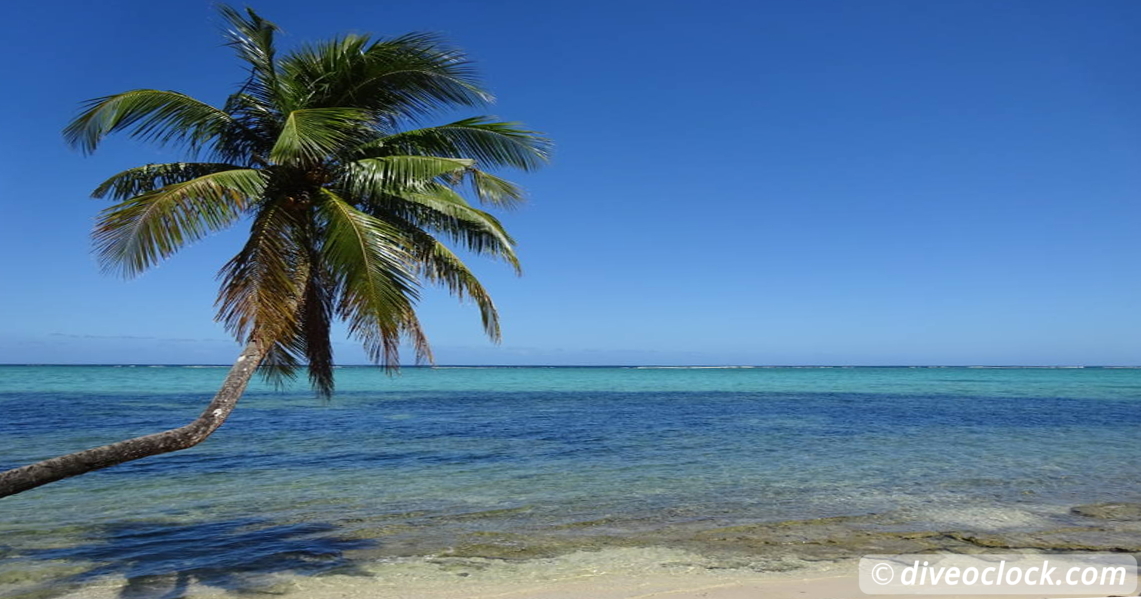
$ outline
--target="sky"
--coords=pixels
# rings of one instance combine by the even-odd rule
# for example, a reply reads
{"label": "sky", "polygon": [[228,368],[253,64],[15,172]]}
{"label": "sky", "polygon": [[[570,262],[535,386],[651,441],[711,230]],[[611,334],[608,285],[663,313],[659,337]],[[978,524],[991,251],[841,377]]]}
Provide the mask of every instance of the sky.
{"label": "sky", "polygon": [[[411,2],[263,0],[252,6],[282,28],[281,49],[347,32],[392,36],[414,31],[434,31],[468,52],[499,101],[484,111],[546,133],[556,143],[552,163],[540,172],[510,175],[530,192],[527,206],[500,216],[518,241],[524,277],[493,261],[471,263],[500,306],[504,341],[497,347],[482,336],[477,310],[437,290],[426,292],[419,311],[440,364],[823,364],[878,365],[936,364],[1141,365],[1141,35],[1141,4],[1133,0],[958,0],[950,2],[814,0],[669,2],[636,0]],[[5,63],[0,167],[0,363],[230,363],[239,349],[214,320],[217,269],[241,246],[244,224],[191,246],[159,268],[129,282],[100,272],[91,255],[90,229],[104,202],[88,198],[91,190],[114,172],[149,162],[179,160],[177,153],[114,137],[90,157],[67,147],[59,133],[86,99],[136,88],[175,89],[218,104],[244,79],[211,1],[63,0],[8,5],[0,42]],[[341,364],[364,363],[363,352],[339,328],[334,349]]]}

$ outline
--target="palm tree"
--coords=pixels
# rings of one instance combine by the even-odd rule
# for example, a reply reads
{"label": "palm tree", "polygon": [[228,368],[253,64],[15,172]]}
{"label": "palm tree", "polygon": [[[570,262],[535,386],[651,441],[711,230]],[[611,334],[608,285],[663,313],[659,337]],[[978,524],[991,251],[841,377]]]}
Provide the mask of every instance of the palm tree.
{"label": "palm tree", "polygon": [[92,193],[118,201],[101,213],[92,237],[103,269],[133,278],[186,245],[243,220],[250,223],[250,235],[242,250],[221,268],[217,318],[245,346],[207,410],[187,426],[55,458],[0,473],[0,497],[100,468],[196,445],[222,425],[257,370],[279,383],[307,365],[310,384],[325,398],[334,391],[330,324],[340,318],[374,361],[394,370],[402,342],[411,343],[418,361],[431,361],[430,349],[414,310],[421,283],[437,284],[479,306],[485,332],[497,342],[500,330],[496,309],[485,289],[444,240],[471,253],[504,261],[519,270],[512,239],[493,216],[469,204],[465,194],[494,207],[510,207],[524,199],[520,188],[484,169],[535,169],[547,161],[549,142],[534,132],[487,117],[468,118],[440,126],[416,126],[437,111],[486,105],[492,97],[479,85],[463,53],[443,46],[434,36],[418,34],[378,40],[351,34],[277,56],[274,40],[278,27],[253,12],[222,7],[230,44],[249,68],[249,79],[219,108],[174,91],[140,89],[91,100],[63,132],[68,143],[90,154],[109,133],[124,132],[138,139],[181,147],[192,161],[140,166],[114,175]]}

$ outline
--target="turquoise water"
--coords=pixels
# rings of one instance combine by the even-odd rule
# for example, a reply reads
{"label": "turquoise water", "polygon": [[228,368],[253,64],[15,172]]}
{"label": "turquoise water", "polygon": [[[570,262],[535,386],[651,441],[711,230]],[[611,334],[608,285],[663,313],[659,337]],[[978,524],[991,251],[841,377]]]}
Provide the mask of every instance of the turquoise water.
{"label": "turquoise water", "polygon": [[[303,388],[279,391],[255,383],[229,422],[206,442],[190,450],[131,463],[0,500],[0,583],[69,584],[111,575],[142,577],[186,569],[223,582],[237,572],[343,568],[358,560],[501,551],[473,541],[506,534],[524,556],[530,539],[572,536],[583,530],[625,542],[666,529],[701,529],[828,517],[879,516],[881,528],[1001,532],[1047,530],[1074,524],[1068,508],[1080,504],[1139,501],[1141,497],[1141,369],[816,368],[692,369],[604,368],[410,368],[394,379],[371,367],[338,370],[338,394],[321,403]],[[2,367],[0,375],[0,469],[182,424],[196,416],[226,374],[222,367]]]}

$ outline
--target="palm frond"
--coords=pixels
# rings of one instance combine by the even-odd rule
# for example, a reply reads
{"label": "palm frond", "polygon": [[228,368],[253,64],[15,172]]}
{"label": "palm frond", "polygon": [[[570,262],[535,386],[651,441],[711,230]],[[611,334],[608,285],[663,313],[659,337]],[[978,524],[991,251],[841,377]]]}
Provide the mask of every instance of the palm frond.
{"label": "palm frond", "polygon": [[128,129],[131,137],[160,144],[184,143],[192,153],[208,145],[220,136],[225,129],[235,124],[229,114],[219,109],[181,93],[149,89],[138,89],[88,101],[80,115],[64,129],[64,137],[69,144],[87,153],[92,153],[107,134]]}
{"label": "palm frond", "polygon": [[283,118],[280,113],[273,105],[245,92],[237,92],[228,98],[224,109],[233,119],[238,126],[227,128],[219,138],[215,150],[217,155],[223,160],[250,166],[266,167],[269,163],[269,154],[282,128]]}
{"label": "palm frond", "polygon": [[366,74],[366,62],[363,57],[368,41],[368,36],[348,35],[313,45],[306,45],[292,52],[282,62],[282,88],[291,106],[321,107],[360,106],[356,101],[335,101],[348,99],[348,90],[357,85]]}
{"label": "palm frond", "polygon": [[343,165],[343,173],[338,182],[352,198],[367,198],[406,191],[412,189],[425,189],[434,185],[436,179],[448,176],[461,177],[473,164],[473,160],[427,156],[386,156],[349,162]]}
{"label": "palm frond", "polygon": [[232,335],[245,342],[255,341],[268,348],[276,344],[286,349],[297,336],[299,313],[306,273],[309,267],[307,251],[301,245],[307,225],[304,219],[275,202],[266,202],[260,208],[251,226],[250,236],[243,248],[219,272],[221,287],[217,301],[218,318]]}
{"label": "palm frond", "polygon": [[534,170],[547,163],[550,157],[550,141],[536,132],[521,128],[518,123],[492,121],[490,117],[483,116],[465,119],[444,125],[410,130],[383,137],[360,147],[360,157],[371,157],[389,155],[426,155],[446,157],[465,157],[474,159],[482,168],[516,168],[526,171]]}
{"label": "palm frond", "polygon": [[482,88],[472,64],[462,51],[447,47],[439,37],[429,33],[413,33],[373,43],[365,52],[370,69],[368,83],[357,88],[357,94],[375,92],[379,93],[388,106],[401,108],[401,112],[411,115],[425,115],[441,109],[461,106],[476,107],[485,105],[495,100],[491,93]]}
{"label": "palm frond", "polygon": [[149,164],[120,172],[100,184],[92,193],[92,197],[99,199],[107,197],[117,200],[127,200],[162,187],[184,182],[207,175],[224,171],[240,169],[241,167],[231,164],[217,163],[176,162],[178,163]]}
{"label": "palm frond", "polygon": [[323,261],[341,293],[336,308],[338,315],[348,323],[349,332],[363,343],[370,358],[391,368],[399,364],[399,342],[406,337],[414,343],[418,359],[430,359],[430,352],[414,311],[414,304],[419,297],[413,256],[410,252],[410,243],[396,228],[355,208],[332,191],[325,189],[318,209],[325,225],[325,240],[322,253]]}
{"label": "palm frond", "polygon": [[257,170],[239,169],[212,173],[186,181],[171,184],[142,194],[108,208],[101,213],[93,234],[97,256],[104,269],[132,278],[174,253],[184,245],[232,224],[265,189],[264,174]]}
{"label": "palm frond", "polygon": [[481,202],[485,204],[507,209],[514,208],[525,200],[525,193],[521,188],[511,182],[481,170],[472,168],[467,171],[467,178],[474,192]]}
{"label": "palm frond", "polygon": [[302,347],[300,348],[307,362],[310,383],[320,396],[327,399],[331,397],[334,389],[334,370],[333,351],[330,337],[331,325],[334,315],[334,299],[338,288],[325,270],[319,256],[313,255],[310,260],[313,266],[308,276],[300,314]]}
{"label": "palm frond", "polygon": [[269,157],[274,163],[318,163],[327,158],[342,153],[348,145],[368,127],[372,120],[371,115],[366,111],[354,108],[309,108],[296,110],[289,113]]}
{"label": "palm frond", "polygon": [[245,9],[245,14],[231,7],[223,5],[218,9],[230,27],[226,33],[228,45],[235,49],[239,57],[250,66],[250,78],[243,88],[245,92],[253,95],[266,104],[271,103],[278,99],[276,53],[274,38],[279,29],[275,24],[259,16],[256,12],[249,8]]}
{"label": "palm frond", "polygon": [[383,220],[400,219],[419,229],[449,238],[473,253],[501,260],[511,265],[517,273],[521,273],[521,267],[514,249],[515,241],[506,231],[498,219],[486,212],[471,206],[458,194],[446,186],[437,183],[420,190],[406,190],[398,195],[381,195],[369,198],[363,205],[364,210]]}
{"label": "palm frond", "polygon": [[458,106],[479,106],[491,101],[491,95],[480,87],[470,63],[462,52],[444,47],[437,37],[424,34],[414,34],[370,43],[368,36],[347,36],[301,49],[280,60],[282,84],[294,99],[304,98],[305,105],[315,107],[355,106],[367,109],[390,124]]}
{"label": "palm frond", "polygon": [[460,300],[471,298],[479,308],[484,331],[492,341],[497,343],[501,341],[501,334],[498,313],[490,295],[462,260],[447,247],[430,236],[416,240],[422,248],[419,261],[420,273],[426,281],[441,285]]}
{"label": "palm frond", "polygon": [[303,365],[302,354],[292,345],[296,338],[290,337],[270,344],[262,361],[259,365],[257,371],[265,381],[279,391],[283,390],[297,378],[298,371]]}

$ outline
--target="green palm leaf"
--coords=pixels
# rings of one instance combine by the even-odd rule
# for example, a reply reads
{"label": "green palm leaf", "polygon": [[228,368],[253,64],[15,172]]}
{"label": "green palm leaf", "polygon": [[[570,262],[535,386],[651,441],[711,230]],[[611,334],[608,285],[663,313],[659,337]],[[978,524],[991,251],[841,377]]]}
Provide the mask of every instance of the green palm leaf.
{"label": "green palm leaf", "polygon": [[472,168],[467,173],[469,182],[476,195],[482,203],[502,208],[512,208],[524,201],[525,197],[523,190],[511,182],[478,169]]}
{"label": "green palm leaf", "polygon": [[470,206],[461,196],[445,186],[435,185],[423,190],[409,190],[397,197],[388,196],[369,203],[366,208],[379,216],[400,218],[409,222],[415,227],[434,232],[462,245],[470,252],[502,260],[513,266],[517,273],[521,273],[521,267],[514,250],[515,241],[507,232],[498,219],[486,212]]}
{"label": "green palm leaf", "polygon": [[104,269],[118,272],[132,278],[175,252],[187,243],[197,240],[209,233],[228,227],[250,206],[252,199],[260,196],[265,188],[264,174],[255,170],[242,169],[217,172],[149,191],[104,210],[99,217],[94,235],[97,256]]}
{"label": "green palm leaf", "polygon": [[276,163],[317,163],[329,157],[339,155],[356,138],[364,134],[373,119],[367,111],[354,108],[310,108],[294,110],[288,114],[275,144],[271,150],[269,158]]}
{"label": "green palm leaf", "polygon": [[550,142],[536,132],[520,128],[517,123],[491,121],[489,117],[473,117],[440,126],[416,129],[398,133],[382,138],[360,148],[362,157],[407,154],[425,154],[435,156],[453,157],[460,156],[474,158],[483,168],[517,168],[527,171],[535,169],[549,162]]}
{"label": "green palm leaf", "polygon": [[419,262],[421,275],[428,281],[443,286],[459,299],[471,298],[480,309],[482,324],[485,332],[491,340],[497,343],[501,341],[501,334],[498,313],[490,295],[462,260],[443,244],[428,235],[416,241],[423,246]]}
{"label": "green palm leaf", "polygon": [[207,175],[224,171],[240,169],[241,167],[224,163],[195,163],[179,162],[177,163],[151,164],[126,170],[111,177],[97,187],[92,193],[92,197],[97,198],[110,197],[117,200],[127,200],[162,187],[185,182]]}
{"label": "green palm leaf", "polygon": [[426,189],[434,185],[436,179],[449,176],[459,177],[472,166],[473,161],[469,159],[448,158],[428,156],[385,156],[354,161],[344,164],[344,173],[340,182],[350,197],[366,200],[370,198],[403,192],[410,189]]}
{"label": "green palm leaf", "polygon": [[274,45],[274,37],[279,28],[274,24],[262,18],[251,9],[247,8],[244,15],[240,11],[228,6],[220,6],[219,11],[231,27],[227,32],[228,44],[236,50],[240,58],[250,65],[250,79],[243,88],[245,92],[255,97],[261,102],[268,105],[278,99],[276,52]]}
{"label": "green palm leaf", "polygon": [[376,93],[392,107],[399,107],[410,116],[430,114],[435,111],[459,106],[476,107],[493,101],[493,96],[480,86],[472,65],[463,52],[446,47],[436,35],[416,33],[376,42],[367,49],[365,54],[369,68],[369,78],[354,91],[357,98],[362,93]]}
{"label": "green palm leaf", "polygon": [[333,351],[330,337],[331,325],[334,318],[334,302],[337,289],[332,277],[325,271],[325,266],[315,251],[310,258],[312,265],[304,292],[300,314],[298,353],[304,356],[307,362],[311,386],[324,398],[331,398],[334,387],[334,368]]}
{"label": "green palm leaf", "polygon": [[324,199],[318,207],[326,229],[322,257],[341,294],[336,310],[348,324],[350,334],[362,341],[371,359],[392,367],[399,363],[399,343],[406,336],[413,342],[419,359],[430,359],[430,352],[414,312],[414,303],[418,298],[418,285],[414,274],[415,264],[409,241],[394,226],[358,210],[332,191],[323,190]]}
{"label": "green palm leaf", "polygon": [[348,36],[303,48],[280,61],[281,86],[289,91],[290,103],[315,107],[353,106],[367,109],[392,124],[405,119],[415,119],[439,110],[463,106],[478,106],[490,101],[492,96],[479,86],[470,63],[462,52],[445,48],[436,37],[424,34],[414,34],[370,43],[368,36]]}
{"label": "green palm leaf", "polygon": [[225,129],[234,125],[233,119],[226,112],[181,93],[149,89],[139,89],[87,101],[85,110],[64,130],[65,141],[87,153],[93,152],[105,135],[122,130],[128,130],[131,137],[163,144],[177,142],[186,144],[191,151],[195,151],[217,139]]}

